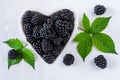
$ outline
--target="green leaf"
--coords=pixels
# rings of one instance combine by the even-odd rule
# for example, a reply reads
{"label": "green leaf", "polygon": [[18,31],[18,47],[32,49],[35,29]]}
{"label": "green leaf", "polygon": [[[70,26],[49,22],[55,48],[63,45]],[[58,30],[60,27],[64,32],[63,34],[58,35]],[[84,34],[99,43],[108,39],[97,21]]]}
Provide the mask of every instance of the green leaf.
{"label": "green leaf", "polygon": [[117,54],[115,50],[115,48],[113,40],[106,34],[102,33],[97,33],[99,34],[96,34],[92,36],[92,40],[97,49],[103,52],[108,53],[113,53]]}
{"label": "green leaf", "polygon": [[8,69],[13,65],[20,63],[22,59],[22,56],[19,54],[18,58],[14,59],[8,59]]}
{"label": "green leaf", "polygon": [[82,34],[80,33],[78,34],[77,34],[73,40],[75,42],[80,42],[80,39]]}
{"label": "green leaf", "polygon": [[8,46],[12,48],[18,50],[16,49],[20,49],[24,47],[21,41],[17,39],[10,39],[4,42],[4,43],[8,44]]}
{"label": "green leaf", "polygon": [[96,18],[93,22],[91,26],[91,33],[93,34],[98,33],[105,29],[108,24],[111,17],[98,17],[100,18]]}
{"label": "green leaf", "polygon": [[82,24],[86,32],[90,32],[90,23],[89,19],[84,12],[82,20]]}
{"label": "green leaf", "polygon": [[83,32],[79,34],[79,44],[77,46],[78,53],[79,53],[83,60],[84,62],[85,60],[85,59],[88,55],[92,49],[92,41],[90,35],[87,33]]}
{"label": "green leaf", "polygon": [[33,54],[32,51],[26,48],[23,48],[21,52],[24,60],[30,65],[34,68],[32,69],[35,69],[34,65],[35,59]]}

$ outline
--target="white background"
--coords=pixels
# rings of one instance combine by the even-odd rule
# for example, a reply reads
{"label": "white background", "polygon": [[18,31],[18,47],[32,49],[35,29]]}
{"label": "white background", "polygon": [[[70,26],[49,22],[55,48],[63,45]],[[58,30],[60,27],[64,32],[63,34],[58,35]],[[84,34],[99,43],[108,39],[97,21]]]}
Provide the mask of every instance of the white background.
{"label": "white background", "polygon": [[[78,30],[77,29],[79,20],[80,21],[81,21],[82,15],[84,12],[88,15],[91,20],[91,21],[98,16],[97,16],[93,14],[93,10],[94,6],[98,4],[102,4],[106,6],[107,10],[107,12],[103,15],[101,16],[112,16],[111,20],[107,28],[103,31],[111,36],[115,43],[117,52],[120,53],[120,0],[0,0],[0,80],[120,80],[120,55],[103,54],[101,51],[100,53],[97,49],[93,48],[90,55],[86,58],[86,62],[83,62],[81,58],[78,54],[75,47],[76,47],[76,43],[73,43],[72,40],[78,32],[82,32]],[[35,52],[30,45],[27,47],[33,50],[36,56],[35,69],[34,71],[28,64],[27,64],[23,61],[19,64],[11,67],[9,71],[8,69],[7,60],[7,55],[8,51],[10,48],[2,42],[8,39],[13,38],[18,38],[26,43],[25,37],[22,31],[20,21],[22,14],[27,10],[35,10],[43,13],[47,15],[48,15],[58,10],[62,9],[63,8],[68,8],[74,11],[76,20],[75,23],[75,28],[71,38],[63,51],[53,64],[48,64],[43,61]],[[106,69],[102,70],[97,67],[93,64],[93,58],[100,54],[102,54],[107,58],[108,63],[108,67]],[[72,53],[75,57],[75,63],[71,66],[65,66],[62,62],[64,55],[68,53]]]}

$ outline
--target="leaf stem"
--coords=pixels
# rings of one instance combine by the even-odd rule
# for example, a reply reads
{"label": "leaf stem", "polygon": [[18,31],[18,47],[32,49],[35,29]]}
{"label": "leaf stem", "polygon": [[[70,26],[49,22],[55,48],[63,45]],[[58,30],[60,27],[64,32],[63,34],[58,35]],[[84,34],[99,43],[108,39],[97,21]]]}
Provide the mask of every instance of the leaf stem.
{"label": "leaf stem", "polygon": [[85,31],[85,30],[79,27],[77,28],[83,31]]}
{"label": "leaf stem", "polygon": [[29,44],[27,44],[23,47],[25,47]]}

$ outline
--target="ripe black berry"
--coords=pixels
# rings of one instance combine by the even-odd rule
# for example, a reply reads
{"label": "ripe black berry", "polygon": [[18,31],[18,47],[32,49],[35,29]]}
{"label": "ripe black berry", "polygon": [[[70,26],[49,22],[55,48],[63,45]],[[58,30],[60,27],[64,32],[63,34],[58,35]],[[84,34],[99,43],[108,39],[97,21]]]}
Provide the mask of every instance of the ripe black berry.
{"label": "ripe black berry", "polygon": [[50,39],[54,37],[55,36],[55,32],[53,28],[50,26],[46,24],[45,25],[44,23],[43,28],[40,29],[39,34],[40,32],[40,37],[46,39]]}
{"label": "ripe black berry", "polygon": [[64,22],[61,20],[57,20],[55,23],[55,28],[56,32],[60,37],[64,37],[65,36],[69,33],[67,29],[66,29],[64,24],[61,24]]}
{"label": "ripe black berry", "polygon": [[63,38],[61,42],[62,45],[64,46],[68,41],[70,37],[70,33],[65,36]]}
{"label": "ripe black berry", "polygon": [[69,34],[68,30],[64,29],[59,29],[58,28],[57,33],[60,37],[63,37],[67,35],[68,34]]}
{"label": "ripe black berry", "polygon": [[68,66],[72,65],[74,62],[74,56],[71,54],[66,54],[63,60],[63,63]]}
{"label": "ripe black berry", "polygon": [[57,26],[57,29],[67,29],[68,31],[72,31],[74,27],[73,23],[70,21],[65,21],[58,19],[60,20],[56,20],[55,25],[56,28]]}
{"label": "ripe black berry", "polygon": [[106,8],[102,5],[96,5],[94,9],[94,13],[97,15],[101,15],[105,13],[106,12]]}
{"label": "ripe black berry", "polygon": [[44,39],[43,39],[41,43],[42,50],[46,53],[50,53],[48,52],[52,51],[53,47],[52,43],[51,42],[51,41]]}
{"label": "ripe black berry", "polygon": [[25,25],[24,23],[23,30],[25,34],[25,35],[32,34],[32,31],[33,27],[30,23],[26,23]]}
{"label": "ripe black berry", "polygon": [[58,20],[59,18],[60,20],[60,11],[56,12],[51,15],[50,14],[50,18],[54,21]]}
{"label": "ripe black berry", "polygon": [[50,40],[52,41],[54,45],[60,45],[60,44],[62,40],[63,39],[57,36],[55,36]]}
{"label": "ripe black berry", "polygon": [[33,37],[36,38],[40,38],[40,29],[43,27],[40,25],[36,25],[33,29]]}
{"label": "ripe black berry", "polygon": [[27,11],[26,11],[22,17],[22,22],[23,24],[30,23],[30,21],[33,15],[33,12],[29,10]]}
{"label": "ripe black berry", "polygon": [[41,46],[41,40],[39,40],[35,43],[32,44],[34,45],[32,45],[36,52],[41,56],[43,56],[43,54],[44,54],[42,49]]}
{"label": "ripe black berry", "polygon": [[43,57],[43,59],[47,62],[45,63],[52,64],[56,58],[53,54],[49,53],[48,54],[44,54]]}
{"label": "ripe black berry", "polygon": [[47,18],[47,17],[42,14],[38,13],[40,14],[36,14],[32,17],[31,22],[33,25],[42,25],[44,21],[45,22]]}
{"label": "ripe black berry", "polygon": [[57,46],[56,45],[52,51],[52,54],[56,57],[60,54],[63,48],[63,46],[61,45]]}
{"label": "ripe black berry", "polygon": [[62,9],[60,12],[60,17],[64,20],[69,20],[74,21],[74,13],[68,9]]}
{"label": "ripe black berry", "polygon": [[54,24],[52,19],[50,18],[48,18],[46,24],[49,26],[54,27]]}
{"label": "ripe black berry", "polygon": [[16,59],[18,56],[18,54],[16,50],[12,49],[13,50],[9,50],[8,54],[8,58],[11,59]]}
{"label": "ripe black berry", "polygon": [[94,62],[96,65],[97,66],[101,68],[102,69],[106,68],[107,66],[107,61],[103,55],[100,55],[94,58]]}
{"label": "ripe black berry", "polygon": [[32,44],[37,40],[31,36],[33,35],[26,35],[26,40],[31,44]]}

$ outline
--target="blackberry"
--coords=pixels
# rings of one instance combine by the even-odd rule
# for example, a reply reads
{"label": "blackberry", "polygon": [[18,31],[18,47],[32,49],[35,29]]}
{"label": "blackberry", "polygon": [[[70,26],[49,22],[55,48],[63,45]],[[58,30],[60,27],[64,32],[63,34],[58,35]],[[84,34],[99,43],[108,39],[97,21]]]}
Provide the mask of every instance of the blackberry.
{"label": "blackberry", "polygon": [[43,39],[41,43],[42,50],[46,53],[50,53],[48,52],[52,51],[53,47],[52,43],[48,40],[44,39]]}
{"label": "blackberry", "polygon": [[63,38],[61,42],[61,43],[63,46],[67,43],[70,38],[70,33],[65,36]]}
{"label": "blackberry", "polygon": [[40,38],[40,29],[43,27],[40,25],[38,25],[34,27],[33,30],[33,37],[36,38]]}
{"label": "blackberry", "polygon": [[73,31],[74,26],[74,22],[70,21],[64,21],[65,28],[69,31],[71,31],[69,32]]}
{"label": "blackberry", "polygon": [[35,43],[32,44],[34,45],[32,45],[36,52],[41,56],[43,56],[44,53],[41,47],[41,40],[39,40]]}
{"label": "blackberry", "polygon": [[52,54],[48,53],[50,54],[44,54],[43,57],[44,61],[46,61],[46,63],[51,64],[55,61],[56,57]]}
{"label": "blackberry", "polygon": [[57,20],[55,23],[55,28],[56,32],[60,37],[64,37],[65,36],[69,33],[67,29],[66,30],[65,26],[62,25],[62,20]]}
{"label": "blackberry", "polygon": [[68,31],[72,31],[74,27],[74,23],[73,25],[72,21],[64,21],[59,19],[59,21],[58,19],[55,23],[55,26],[59,29],[64,29],[64,28],[68,30]]}
{"label": "blackberry", "polygon": [[60,20],[60,11],[56,12],[51,15],[50,14],[50,18],[54,21],[58,20],[59,18]]}
{"label": "blackberry", "polygon": [[101,15],[105,13],[106,12],[106,8],[102,5],[96,5],[94,9],[94,13],[97,15]]}
{"label": "blackberry", "polygon": [[49,18],[49,20],[48,18],[46,24],[49,26],[53,27],[54,26],[53,21],[53,20]]}
{"label": "blackberry", "polygon": [[9,50],[8,54],[8,58],[11,59],[16,59],[18,56],[18,54],[16,50],[12,49],[13,50]]}
{"label": "blackberry", "polygon": [[25,34],[25,35],[32,34],[32,32],[33,26],[29,23],[25,24],[24,23],[23,30]]}
{"label": "blackberry", "polygon": [[33,12],[29,10],[27,11],[26,11],[22,17],[22,22],[23,24],[30,23],[30,21],[33,15]]}
{"label": "blackberry", "polygon": [[46,24],[45,25],[44,23],[43,28],[40,29],[39,34],[40,32],[40,37],[46,39],[50,39],[54,37],[55,36],[55,32],[53,28]]}
{"label": "blackberry", "polygon": [[102,69],[106,68],[107,66],[107,61],[103,55],[100,55],[94,58],[94,62],[96,65],[97,66],[101,68]]}
{"label": "blackberry", "polygon": [[52,54],[56,57],[60,54],[63,48],[63,46],[61,45],[57,46],[56,45],[52,51]]}
{"label": "blackberry", "polygon": [[51,18],[55,21],[58,19],[60,19],[60,12],[58,12],[60,11],[56,12],[51,15],[50,14],[50,18]]}
{"label": "blackberry", "polygon": [[63,60],[63,63],[68,66],[72,65],[74,62],[74,56],[71,54],[66,54]]}
{"label": "blackberry", "polygon": [[39,14],[36,14],[32,17],[31,22],[33,25],[42,25],[44,21],[45,22],[47,18],[47,17],[42,14],[38,13]]}
{"label": "blackberry", "polygon": [[64,20],[69,20],[74,21],[74,13],[68,9],[62,9],[60,12],[60,17]]}
{"label": "blackberry", "polygon": [[33,35],[26,35],[26,40],[31,44],[32,44],[37,40],[31,36]]}
{"label": "blackberry", "polygon": [[67,35],[68,34],[70,33],[65,29],[57,29],[57,34],[61,37],[63,37]]}
{"label": "blackberry", "polygon": [[52,41],[54,45],[60,45],[60,44],[62,40],[63,39],[57,36],[54,37],[50,40]]}
{"label": "blackberry", "polygon": [[58,19],[57,21],[56,19],[55,26],[55,27],[59,29],[63,28],[64,30],[65,27],[62,20]]}

